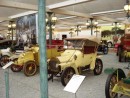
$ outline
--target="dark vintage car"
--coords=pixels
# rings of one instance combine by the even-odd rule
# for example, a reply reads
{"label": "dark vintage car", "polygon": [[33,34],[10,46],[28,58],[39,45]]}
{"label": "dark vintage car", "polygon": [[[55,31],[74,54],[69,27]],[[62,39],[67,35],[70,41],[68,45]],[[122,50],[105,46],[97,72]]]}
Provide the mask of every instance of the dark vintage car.
{"label": "dark vintage car", "polygon": [[108,54],[108,48],[107,43],[106,43],[103,41],[101,41],[98,47],[98,52],[102,52],[104,54]]}
{"label": "dark vintage car", "polygon": [[18,50],[23,50],[24,48],[24,44],[23,43],[19,43],[17,46],[16,41],[13,41],[9,39],[4,39],[6,40],[0,40],[0,49],[2,49],[11,48],[13,51]]}
{"label": "dark vintage car", "polygon": [[11,47],[12,43],[12,40],[7,39],[5,40],[0,40],[0,49],[5,49],[9,47]]}

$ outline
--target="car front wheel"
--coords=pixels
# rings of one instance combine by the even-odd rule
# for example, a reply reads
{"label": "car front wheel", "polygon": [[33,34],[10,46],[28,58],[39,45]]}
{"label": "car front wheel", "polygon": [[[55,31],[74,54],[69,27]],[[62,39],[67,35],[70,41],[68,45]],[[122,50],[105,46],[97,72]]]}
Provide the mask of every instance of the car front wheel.
{"label": "car front wheel", "polygon": [[103,64],[101,60],[100,59],[96,59],[94,71],[93,69],[94,73],[94,75],[100,75],[102,72],[103,68]]}
{"label": "car front wheel", "polygon": [[118,94],[117,96],[117,93],[112,92],[113,87],[114,87],[117,82],[117,75],[115,74],[110,74],[107,79],[105,87],[105,92],[106,98],[117,98]]}
{"label": "car front wheel", "polygon": [[66,86],[69,81],[75,73],[75,70],[71,67],[66,68],[62,73],[61,76],[61,82],[63,86]]}
{"label": "car front wheel", "polygon": [[9,61],[9,56],[7,55],[3,55],[0,60],[0,66],[2,67],[8,63]]}
{"label": "car front wheel", "polygon": [[35,75],[38,69],[38,67],[34,61],[29,61],[25,63],[23,67],[24,74],[27,76],[31,76]]}
{"label": "car front wheel", "polygon": [[20,72],[23,68],[23,67],[18,65],[12,64],[11,66],[11,70],[14,72]]}

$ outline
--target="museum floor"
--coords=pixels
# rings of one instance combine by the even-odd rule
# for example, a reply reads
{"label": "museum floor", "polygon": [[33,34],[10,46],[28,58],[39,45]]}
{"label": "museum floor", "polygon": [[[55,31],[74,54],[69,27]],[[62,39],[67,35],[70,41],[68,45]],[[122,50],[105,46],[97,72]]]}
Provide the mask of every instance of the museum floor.
{"label": "museum floor", "polygon": [[[15,73],[10,70],[9,69],[9,73],[10,91],[10,98],[40,98],[39,78],[39,74],[36,75],[31,77],[26,77],[22,72],[16,73]],[[78,88],[77,94],[77,98],[105,98],[105,83],[107,76],[103,71],[102,74],[98,76],[94,76],[92,72],[87,72],[85,75],[86,77],[79,89]],[[49,98],[75,98],[75,95],[68,92],[63,91],[64,87],[62,85],[59,78],[55,78],[53,82],[51,81],[50,80],[48,84],[49,86]],[[111,67],[118,67],[122,68],[125,66],[127,66],[128,62],[124,63],[120,63],[118,62],[118,58],[114,52],[112,51],[108,51],[110,52],[106,55],[101,55],[101,58],[103,61],[104,68]],[[0,98],[6,98],[5,93],[4,73],[4,72],[5,71],[0,68]],[[130,97],[124,96],[120,98],[128,98]],[[126,69],[122,69],[126,72],[128,71]]]}

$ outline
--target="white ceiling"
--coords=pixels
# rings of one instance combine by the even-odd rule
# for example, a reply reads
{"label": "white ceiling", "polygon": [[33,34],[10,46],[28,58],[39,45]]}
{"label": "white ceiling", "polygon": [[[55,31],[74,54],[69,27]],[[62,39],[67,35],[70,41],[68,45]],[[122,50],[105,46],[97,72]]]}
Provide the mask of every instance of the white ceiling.
{"label": "white ceiling", "polygon": [[[114,19],[115,21],[117,21],[116,19],[122,18],[120,19],[125,19],[126,14],[125,14],[123,10],[123,6],[126,4],[126,0],[92,0],[92,1],[79,4],[63,7],[59,8],[62,9],[75,12],[84,13],[88,15],[97,16],[102,16]],[[7,0],[0,0],[0,21],[2,21],[9,17],[10,16],[25,12],[30,10],[27,8],[26,10],[26,6],[23,4],[30,5],[31,5],[30,8],[33,10],[37,10],[38,2],[38,0]],[[72,18],[64,20],[67,22],[74,23],[76,25],[81,24],[85,24],[85,22],[89,19],[85,18],[77,17],[76,18]],[[46,0],[46,6],[47,6],[58,3],[65,1],[68,1],[66,0]],[[4,29],[7,29],[7,26],[8,22],[3,22],[1,23],[0,24],[0,31]],[[63,15],[55,13],[58,18],[68,17],[70,15]],[[101,21],[101,19],[100,17],[99,23],[113,23],[109,21]],[[105,13],[107,11],[112,11],[115,10],[119,10],[118,14],[117,12],[109,13]],[[14,6],[13,3],[15,2],[19,2],[19,5]],[[104,13],[105,14],[96,14],[98,12]],[[35,6],[32,8],[31,8],[32,5]],[[10,3],[5,3],[5,2],[9,2]],[[24,7],[24,5],[25,6],[25,10]],[[11,6],[13,5],[14,7]],[[61,23],[60,26],[61,28]],[[36,8],[34,7],[36,6]],[[94,12],[95,14],[93,14]],[[63,19],[62,21],[64,21]],[[2,5],[3,4],[5,5]]]}

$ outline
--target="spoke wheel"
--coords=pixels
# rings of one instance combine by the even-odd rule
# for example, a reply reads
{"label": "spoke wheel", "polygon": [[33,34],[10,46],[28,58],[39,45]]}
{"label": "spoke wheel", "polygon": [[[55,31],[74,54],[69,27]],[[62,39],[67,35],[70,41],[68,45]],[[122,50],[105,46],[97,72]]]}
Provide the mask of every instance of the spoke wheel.
{"label": "spoke wheel", "polygon": [[103,64],[101,60],[100,59],[96,59],[94,71],[93,69],[94,73],[94,75],[100,75],[102,72],[103,68]]}
{"label": "spoke wheel", "polygon": [[35,75],[38,69],[38,67],[34,61],[29,61],[25,63],[23,67],[24,74],[27,76],[31,76]]}
{"label": "spoke wheel", "polygon": [[61,75],[61,82],[63,86],[66,86],[69,81],[75,73],[75,70],[71,67],[67,68],[66,68]]}
{"label": "spoke wheel", "polygon": [[113,92],[112,91],[113,88],[117,82],[117,75],[115,74],[110,74],[107,79],[105,87],[105,92],[106,98],[117,98],[118,94]]}
{"label": "spoke wheel", "polygon": [[2,67],[8,63],[9,61],[9,56],[7,55],[3,55],[0,60],[0,66]]}

